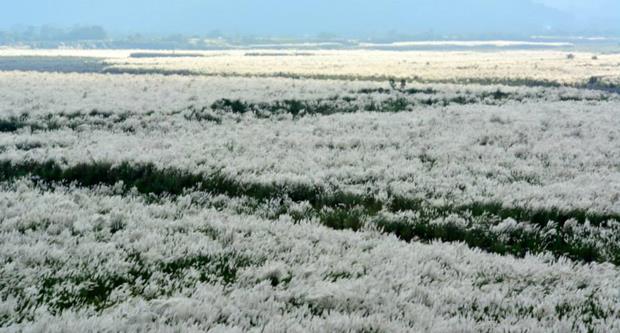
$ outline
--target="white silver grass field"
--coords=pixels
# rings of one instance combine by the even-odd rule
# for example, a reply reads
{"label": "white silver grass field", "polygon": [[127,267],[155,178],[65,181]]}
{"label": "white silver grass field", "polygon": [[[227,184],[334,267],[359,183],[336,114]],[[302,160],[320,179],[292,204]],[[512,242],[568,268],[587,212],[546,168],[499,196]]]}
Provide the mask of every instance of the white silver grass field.
{"label": "white silver grass field", "polygon": [[259,56],[240,51],[206,52],[194,58],[131,57],[129,51],[64,51],[0,50],[0,61],[26,55],[31,67],[42,62],[68,66],[66,57],[99,59],[102,68],[83,70],[0,71],[0,331],[13,332],[539,332],[620,332],[620,70],[618,56],[576,53],[572,62],[559,51],[445,52],[323,51],[297,57],[266,50]]}

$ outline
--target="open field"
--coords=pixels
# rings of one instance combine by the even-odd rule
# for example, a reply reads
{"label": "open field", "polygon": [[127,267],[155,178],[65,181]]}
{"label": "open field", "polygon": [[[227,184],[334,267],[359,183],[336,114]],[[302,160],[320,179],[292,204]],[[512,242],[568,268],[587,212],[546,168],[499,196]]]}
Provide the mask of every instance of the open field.
{"label": "open field", "polygon": [[272,50],[193,52],[0,50],[0,329],[8,331],[108,331],[395,332],[420,331],[445,332],[620,332],[620,55],[548,50],[473,52]]}
{"label": "open field", "polygon": [[[97,69],[87,61],[84,70],[112,73],[150,74],[154,73],[188,75],[290,77],[294,78],[375,80],[383,82],[392,77],[423,83],[492,84],[542,86],[559,86],[564,85],[594,88],[610,86],[618,90],[620,71],[620,53],[553,50],[499,50],[483,52],[479,51],[395,51],[371,49],[339,51],[317,50],[273,50],[263,49],[208,51],[178,51],[102,50],[32,50],[0,49],[0,68],[7,67],[2,64],[16,57],[30,57],[25,59],[38,63],[43,59],[58,59],[60,69],[68,56],[100,59],[104,68]],[[80,71],[71,66],[71,71]]]}

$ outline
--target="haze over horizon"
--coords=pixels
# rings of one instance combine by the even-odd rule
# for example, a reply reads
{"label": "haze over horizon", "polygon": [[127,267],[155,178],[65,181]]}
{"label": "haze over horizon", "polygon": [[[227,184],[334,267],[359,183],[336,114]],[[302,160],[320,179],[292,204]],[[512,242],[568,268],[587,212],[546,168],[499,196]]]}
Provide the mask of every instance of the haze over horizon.
{"label": "haze over horizon", "polygon": [[259,2],[248,0],[224,1],[210,1],[188,0],[171,3],[164,0],[135,0],[128,4],[119,0],[110,0],[105,2],[90,0],[25,0],[4,5],[0,17],[0,30],[9,30],[17,27],[51,25],[57,26],[100,25],[114,34],[142,33],[147,34],[203,34],[216,30],[229,34],[285,36],[305,36],[323,33],[360,37],[385,34],[389,32],[401,34],[415,34],[496,35],[559,34],[620,34],[620,2],[612,0],[503,0],[442,0],[438,1],[426,0],[410,1],[394,0],[378,1],[364,0],[360,1],[342,0],[335,3],[325,0],[299,0],[294,2],[279,0],[266,0]]}

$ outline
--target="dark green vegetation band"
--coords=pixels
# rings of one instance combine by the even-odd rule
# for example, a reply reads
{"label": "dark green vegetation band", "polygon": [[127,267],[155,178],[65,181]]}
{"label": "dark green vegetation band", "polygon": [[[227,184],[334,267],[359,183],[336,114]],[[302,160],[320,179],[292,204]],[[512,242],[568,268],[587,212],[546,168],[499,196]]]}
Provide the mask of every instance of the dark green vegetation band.
{"label": "dark green vegetation band", "polygon": [[[37,181],[69,183],[75,182],[82,186],[113,185],[122,180],[126,191],[135,188],[141,193],[156,197],[163,194],[178,195],[188,190],[195,190],[235,197],[248,197],[262,202],[286,198],[296,202],[309,202],[313,209],[305,213],[289,212],[284,206],[280,214],[290,214],[295,220],[316,217],[325,225],[335,229],[345,229],[358,230],[367,223],[374,223],[385,231],[407,241],[412,240],[431,241],[436,239],[444,241],[459,241],[490,252],[520,256],[548,251],[556,255],[562,255],[577,260],[589,262],[593,261],[620,264],[620,239],[605,243],[597,239],[595,231],[584,231],[592,234],[575,234],[573,229],[563,227],[567,221],[572,220],[581,225],[587,221],[595,228],[604,228],[606,221],[620,221],[619,214],[604,214],[583,210],[533,209],[521,207],[506,207],[496,202],[479,202],[461,205],[449,205],[437,206],[423,200],[411,199],[393,195],[386,201],[380,201],[372,196],[348,193],[337,189],[299,184],[253,183],[242,183],[219,172],[208,174],[195,174],[175,168],[160,169],[151,164],[138,165],[127,162],[116,165],[105,162],[97,162],[66,167],[62,167],[55,162],[24,162],[15,164],[4,160],[0,165],[0,180],[4,181],[30,176]],[[508,218],[527,223],[530,228],[515,228],[499,231],[494,227]],[[398,218],[386,216],[385,212],[406,212],[415,212],[415,218]],[[461,217],[461,222],[433,223],[434,220],[455,216]]]}
{"label": "dark green vegetation band", "polygon": [[[242,114],[250,112],[259,117],[267,118],[273,115],[284,114],[290,114],[297,118],[308,115],[327,115],[359,112],[364,111],[390,113],[410,111],[417,107],[444,106],[455,104],[464,105],[473,104],[500,105],[510,100],[521,101],[542,98],[542,96],[505,92],[500,89],[475,93],[464,93],[449,97],[443,96],[435,96],[438,91],[431,89],[418,89],[414,88],[399,90],[379,88],[375,89],[363,89],[353,93],[364,95],[376,93],[380,94],[395,95],[383,100],[375,100],[371,98],[362,98],[346,96],[334,96],[329,98],[305,100],[288,99],[257,103],[236,99],[221,99],[217,100],[209,106],[202,106],[190,105],[186,108],[175,111],[171,114],[177,114],[185,111],[184,118],[189,121],[208,121],[222,124],[222,114]],[[16,116],[0,118],[0,132],[14,132],[24,128],[29,128],[34,131],[55,130],[65,128],[76,129],[82,125],[111,129],[128,119],[138,115],[127,112],[118,113],[93,109],[85,112],[81,111],[70,113],[47,114],[42,116],[33,117],[27,113]],[[592,96],[566,95],[559,96],[559,101],[608,101],[609,97],[603,94]],[[404,95],[421,95],[414,98],[405,98]],[[128,126],[123,130],[127,130],[133,126]]]}

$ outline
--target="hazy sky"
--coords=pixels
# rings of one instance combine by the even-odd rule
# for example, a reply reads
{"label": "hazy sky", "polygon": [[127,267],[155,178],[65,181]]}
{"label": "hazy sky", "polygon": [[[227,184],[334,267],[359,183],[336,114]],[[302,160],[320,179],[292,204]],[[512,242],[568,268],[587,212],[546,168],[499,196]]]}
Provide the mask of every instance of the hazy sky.
{"label": "hazy sky", "polygon": [[216,29],[229,33],[265,35],[310,35],[322,32],[328,32],[349,35],[377,34],[392,31],[411,34],[432,31],[438,33],[471,33],[504,34],[556,32],[611,31],[620,32],[620,0],[372,0],[145,0],[23,0],[19,1],[5,0],[0,9],[0,29],[8,29],[20,25],[45,25],[70,26],[78,24],[99,24],[111,31],[122,33],[134,32],[166,34],[178,32],[202,34]]}

